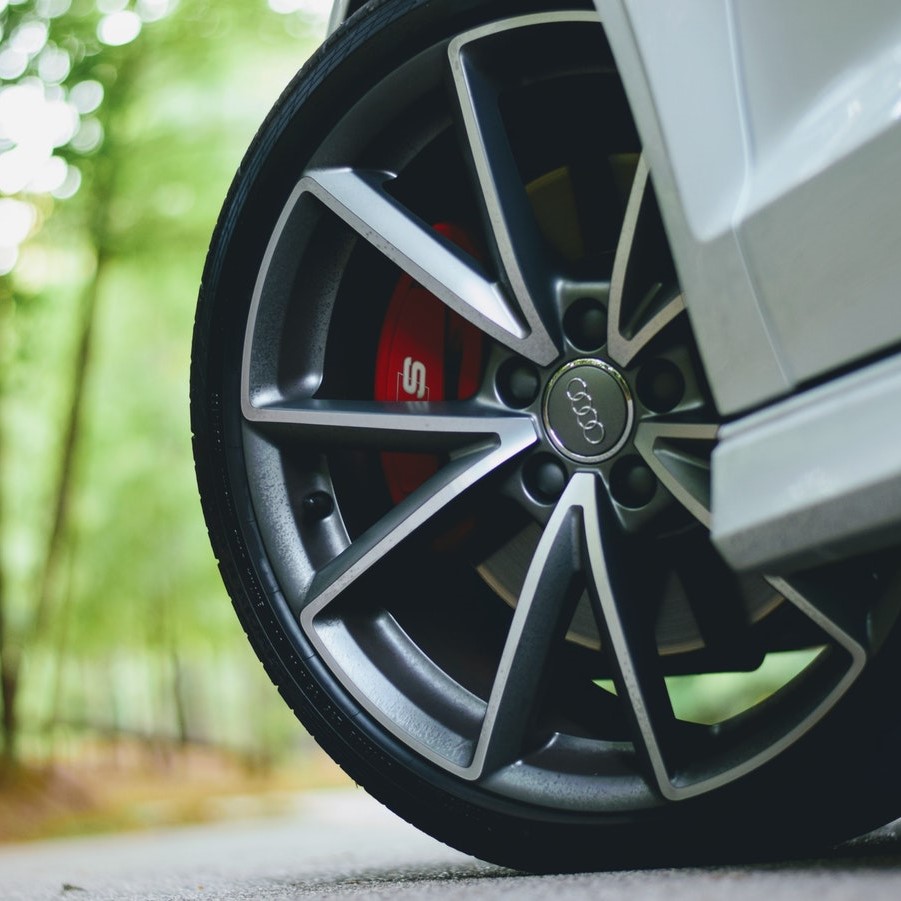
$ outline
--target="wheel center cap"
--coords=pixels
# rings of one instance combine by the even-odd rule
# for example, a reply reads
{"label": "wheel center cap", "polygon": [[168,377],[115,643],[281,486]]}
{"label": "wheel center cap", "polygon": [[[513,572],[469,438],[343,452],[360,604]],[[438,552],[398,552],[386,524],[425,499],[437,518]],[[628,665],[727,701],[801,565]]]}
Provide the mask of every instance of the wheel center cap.
{"label": "wheel center cap", "polygon": [[571,459],[581,462],[595,463],[609,458],[619,451],[628,438],[633,418],[633,403],[628,384],[618,371],[602,361],[591,359],[580,359],[568,363],[555,373],[547,385],[543,405],[543,420],[549,439],[558,450]]}

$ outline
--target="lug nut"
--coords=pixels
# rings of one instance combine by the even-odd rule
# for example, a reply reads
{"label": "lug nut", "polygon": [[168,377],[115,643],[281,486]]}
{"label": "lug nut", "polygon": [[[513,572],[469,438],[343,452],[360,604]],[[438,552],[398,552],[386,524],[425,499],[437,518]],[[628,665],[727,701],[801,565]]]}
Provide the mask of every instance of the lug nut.
{"label": "lug nut", "polygon": [[638,456],[627,456],[617,460],[610,473],[610,490],[613,497],[621,506],[634,509],[646,506],[652,499],[656,491],[657,483],[656,477],[650,468]]}
{"label": "lug nut", "polygon": [[524,361],[512,358],[502,365],[498,373],[497,384],[499,394],[504,402],[509,406],[519,409],[529,406],[537,397],[540,389],[540,380],[539,375],[535,367]]}
{"label": "lug nut", "polygon": [[309,523],[313,523],[323,520],[332,514],[334,510],[334,501],[331,495],[324,491],[313,491],[304,497],[302,503],[302,515],[304,520]]}
{"label": "lug nut", "polygon": [[685,380],[678,367],[670,360],[657,358],[642,367],[638,375],[636,386],[639,398],[648,409],[658,413],[664,413],[673,410],[683,398],[685,391]]}
{"label": "lug nut", "polygon": [[581,351],[593,351],[598,349],[606,343],[607,337],[607,315],[606,311],[599,301],[593,298],[585,297],[575,301],[567,310],[563,319],[564,330],[571,343]]}

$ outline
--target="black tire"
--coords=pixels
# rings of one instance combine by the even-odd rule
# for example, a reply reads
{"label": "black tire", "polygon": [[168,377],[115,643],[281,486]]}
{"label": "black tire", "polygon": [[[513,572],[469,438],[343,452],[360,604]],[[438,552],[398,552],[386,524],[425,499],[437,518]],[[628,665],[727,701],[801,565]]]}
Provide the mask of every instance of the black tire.
{"label": "black tire", "polygon": [[[531,242],[527,260],[501,247],[505,235],[486,223],[468,148],[473,138],[449,111],[454,83],[442,69],[450,40],[485,24],[582,6],[552,0],[387,0],[373,3],[337,32],[291,83],[257,135],[230,190],[207,256],[194,333],[190,395],[197,477],[210,538],[233,604],[257,654],[289,706],[324,748],[361,785],[399,815],[453,846],[500,864],[542,872],[799,852],[872,828],[901,812],[896,767],[901,741],[894,699],[883,695],[898,679],[896,553],[866,557],[785,580],[739,580],[721,564],[705,538],[704,479],[717,419],[678,299],[674,273],[649,184],[635,207],[634,235],[616,275],[628,207],[610,221],[579,212],[585,247],[577,253],[551,233],[555,214],[532,214],[527,203],[507,231],[515,247]],[[439,437],[400,440],[389,425],[368,426],[367,387],[398,270],[356,235],[367,226],[348,223],[342,191],[356,189],[335,166],[397,171],[394,198],[430,221],[461,221],[478,245],[484,273],[494,273],[502,295],[523,297],[517,279],[529,282],[530,268],[567,272],[578,289],[558,295],[554,312],[537,304],[521,314],[526,324],[493,326],[470,315],[490,335],[481,346],[481,385],[474,399],[424,409],[490,421],[472,437],[493,436],[496,449],[521,439],[525,421],[535,437],[483,471],[456,499],[439,505],[428,488],[442,473],[470,471],[489,452],[468,447],[439,422]],[[458,57],[503,94],[503,119],[520,185],[541,183],[547,172],[582,172],[578,194],[598,187],[580,161],[586,144],[603,141],[611,171],[641,149],[599,25],[585,22],[582,12],[461,43]],[[669,717],[663,675],[754,668],[764,653],[808,647],[824,649],[770,698],[712,727]],[[332,563],[347,547],[372,548],[387,517],[409,518],[418,508],[393,486],[382,455],[397,448],[443,454],[424,488],[430,516],[357,577]],[[525,573],[487,550],[500,532],[525,538],[540,582],[523,602]],[[568,434],[553,392],[563,372],[605,398],[578,415],[573,389],[566,398],[579,424]],[[507,642],[514,615],[491,585],[513,585],[523,645]],[[631,299],[645,270],[664,287],[649,308]],[[528,716],[506,705],[496,672],[506,642],[511,677],[505,682]],[[698,570],[730,597],[725,614],[711,610]],[[336,414],[357,412],[365,440],[351,436]],[[855,602],[834,615],[829,599],[836,584]],[[367,181],[364,205],[393,196]],[[310,598],[329,597],[303,624],[301,606]],[[300,177],[313,168],[301,200],[289,201]],[[513,218],[511,194],[499,201],[501,213]],[[461,483],[451,473],[442,484],[454,494]],[[537,625],[534,610],[557,604]],[[402,404],[397,416],[421,415]],[[545,117],[534,133],[529,116]]]}

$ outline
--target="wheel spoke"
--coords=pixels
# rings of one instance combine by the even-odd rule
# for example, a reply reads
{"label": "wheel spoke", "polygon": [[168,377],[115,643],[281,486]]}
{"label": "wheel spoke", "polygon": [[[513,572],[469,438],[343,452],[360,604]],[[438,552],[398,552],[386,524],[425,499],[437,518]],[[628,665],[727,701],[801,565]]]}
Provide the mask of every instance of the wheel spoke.
{"label": "wheel spoke", "polygon": [[[314,617],[351,584],[449,503],[477,482],[535,442],[536,434],[531,420],[526,417],[513,416],[481,419],[450,417],[439,426],[446,430],[455,427],[465,431],[470,447],[454,452],[449,462],[316,573],[305,595],[295,606],[302,608],[301,621],[305,628],[312,628]],[[437,421],[435,417],[406,416],[397,418],[409,420],[431,420],[433,429]]]}
{"label": "wheel spoke", "polygon": [[803,735],[822,719],[856,680],[866,665],[868,654],[866,612],[843,602],[831,582],[803,575],[786,578],[766,577],[769,584],[813,622],[842,649],[848,653],[849,661],[845,664],[833,659],[832,665],[820,669],[800,687],[800,697],[794,704],[801,704],[804,715],[784,718],[772,706],[768,732],[754,731],[756,741],[749,742],[750,755],[733,759],[731,765],[717,774],[696,780],[689,779],[674,787],[674,798],[688,797],[712,790],[754,770],[773,758]]}
{"label": "wheel spoke", "polygon": [[490,696],[487,710],[470,769],[470,778],[478,778],[502,765],[515,761],[522,750],[549,654],[555,643],[562,641],[581,592],[580,584],[576,580],[579,563],[582,502],[578,494],[586,487],[579,477],[571,481],[558,503],[537,546],[520,595]]}
{"label": "wheel spoke", "polygon": [[308,445],[321,448],[374,448],[385,451],[452,452],[487,436],[493,436],[501,446],[518,448],[511,455],[536,440],[535,426],[527,416],[511,414],[499,414],[474,402],[398,402],[356,401],[311,399],[254,406],[245,395],[244,417],[256,427],[302,440]]}
{"label": "wheel spoke", "polygon": [[[616,548],[613,511],[600,509],[597,491],[585,492],[583,551],[588,573],[588,590],[602,636],[602,646],[607,649],[619,696],[624,699],[636,749],[645,766],[649,779],[666,798],[676,797],[664,754],[667,747],[672,745],[676,723],[659,660],[653,623],[645,614],[634,572],[626,579],[621,568],[614,566],[614,561],[620,562],[625,557]],[[582,478],[584,474],[577,474],[572,481]]]}
{"label": "wheel spoke", "polygon": [[521,353],[532,346],[527,326],[506,299],[502,288],[490,279],[478,262],[391,197],[383,187],[393,177],[387,173],[340,168],[309,171],[299,183],[295,193],[312,195],[403,270],[456,312],[496,340]]}
{"label": "wheel spoke", "polygon": [[479,41],[525,25],[553,21],[558,17],[547,16],[530,16],[469,32],[452,41],[448,50],[459,115],[468,153],[473,165],[479,193],[495,250],[511,290],[530,329],[529,342],[524,355],[539,365],[547,365],[557,357],[560,341],[555,324],[554,279],[547,246],[539,230],[508,136],[499,105],[501,75],[493,71],[492,59],[505,57],[504,53],[480,53]]}
{"label": "wheel spoke", "polygon": [[696,528],[670,539],[669,555],[683,588],[707,650],[731,668],[738,670],[757,669],[764,657],[764,652],[752,633],[747,610],[742,600],[741,579],[722,559],[710,541],[707,530]]}
{"label": "wheel spoke", "polygon": [[636,449],[660,481],[685,508],[709,530],[710,524],[710,476],[709,453],[717,438],[718,425],[708,423],[683,423],[649,420],[639,424],[634,441]]}
{"label": "wheel spoke", "polygon": [[[615,256],[611,280],[608,316],[608,352],[612,359],[622,367],[627,367],[639,352],[686,308],[682,293],[674,293],[675,278],[670,266],[649,266],[645,257],[668,260],[668,250],[661,257],[660,248],[667,247],[646,161],[643,155],[637,167]],[[655,248],[654,254],[646,254],[649,245]]]}
{"label": "wheel spoke", "polygon": [[813,622],[825,633],[850,654],[852,663],[840,686],[842,691],[847,687],[866,662],[870,641],[868,635],[866,607],[859,607],[840,595],[833,582],[802,574],[786,577],[767,576],[767,581],[770,585]]}

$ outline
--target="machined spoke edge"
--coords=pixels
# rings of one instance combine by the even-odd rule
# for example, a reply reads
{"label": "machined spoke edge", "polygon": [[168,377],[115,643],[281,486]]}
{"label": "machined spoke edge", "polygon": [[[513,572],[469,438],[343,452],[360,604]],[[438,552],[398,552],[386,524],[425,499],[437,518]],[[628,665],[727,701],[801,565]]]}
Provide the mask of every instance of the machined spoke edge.
{"label": "machined spoke edge", "polygon": [[484,477],[537,441],[534,425],[528,417],[510,417],[493,436],[489,436],[464,453],[454,456],[434,475],[392,509],[316,573],[304,597],[297,606],[301,608],[301,624],[307,629],[315,629],[314,618],[345,589],[449,503]]}
{"label": "machined spoke edge", "polygon": [[642,214],[647,192],[652,190],[647,162],[642,154],[636,170],[615,255],[610,287],[610,297],[608,313],[608,354],[621,367],[627,367],[643,348],[685,310],[684,295],[680,292],[671,298],[633,335],[627,336],[624,330],[623,317],[631,260],[640,229],[646,225]]}
{"label": "machined spoke edge", "polygon": [[388,173],[346,168],[309,170],[300,181],[296,191],[314,196],[358,234],[449,307],[490,336],[521,353],[529,343],[529,329],[513,306],[508,302],[500,285],[490,279],[479,262],[416,216],[386,192],[383,187],[393,176]]}
{"label": "machined spoke edge", "polygon": [[809,577],[797,574],[783,577],[767,576],[766,581],[824,632],[851,655],[852,669],[864,664],[868,656],[869,642],[866,613],[846,598],[838,597],[828,585],[814,583]]}
{"label": "machined spoke edge", "polygon": [[579,496],[585,484],[578,478],[571,481],[558,502],[535,551],[517,604],[489,699],[481,731],[467,776],[476,779],[504,764],[512,763],[523,750],[523,743],[550,652],[555,643],[562,642],[581,590],[575,578],[579,565],[582,506]]}
{"label": "machined spoke edge", "polygon": [[309,399],[254,406],[246,396],[242,411],[247,421],[262,430],[284,430],[285,434],[303,441],[308,445],[325,448],[368,447],[385,451],[450,452],[470,444],[480,436],[496,436],[501,444],[521,442],[527,434],[534,440],[535,428],[530,418],[519,414],[506,414],[481,406],[476,401],[394,402]]}
{"label": "machined spoke edge", "polygon": [[539,365],[548,365],[559,353],[556,319],[555,280],[545,242],[541,234],[515,159],[501,112],[496,77],[478,54],[478,42],[523,28],[576,21],[598,22],[594,13],[558,12],[523,16],[475,29],[459,36],[449,44],[448,54],[462,128],[492,237],[511,290],[530,329],[527,357]]}
{"label": "machined spoke edge", "polygon": [[645,767],[647,777],[665,797],[673,797],[672,783],[664,749],[676,723],[666,686],[659,666],[655,636],[651,623],[643,622],[638,604],[641,599],[632,597],[624,589],[625,578],[607,563],[617,557],[612,539],[614,517],[611,510],[602,510],[595,491],[584,491],[584,549],[589,594],[602,637],[602,645],[607,648],[614,670],[618,693],[625,703],[638,754]]}
{"label": "machined spoke edge", "polygon": [[669,422],[660,420],[645,420],[638,425],[634,441],[635,448],[662,484],[685,509],[709,530],[711,521],[710,502],[710,479],[708,467],[694,465],[667,451],[667,441],[672,440],[687,444],[696,441],[706,446],[717,440],[719,425],[712,423]]}

